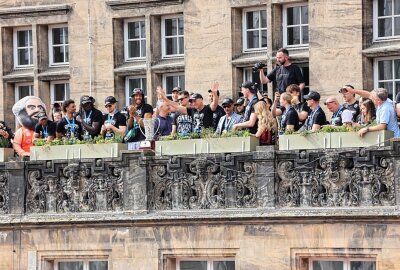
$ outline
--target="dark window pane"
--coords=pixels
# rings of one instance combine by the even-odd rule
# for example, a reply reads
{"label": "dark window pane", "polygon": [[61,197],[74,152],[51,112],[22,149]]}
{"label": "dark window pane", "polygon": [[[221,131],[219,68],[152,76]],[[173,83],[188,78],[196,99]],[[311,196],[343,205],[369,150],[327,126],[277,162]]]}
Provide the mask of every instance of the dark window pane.
{"label": "dark window pane", "polygon": [[30,64],[30,60],[29,49],[18,49],[18,65],[28,65]]}
{"label": "dark window pane", "polygon": [[302,31],[303,37],[303,44],[308,44],[309,42],[309,30],[308,32],[309,27],[307,26],[303,26],[302,29],[303,33]]}
{"label": "dark window pane", "polygon": [[177,35],[177,20],[175,19],[166,19],[165,22],[165,35],[168,36],[173,36]]}
{"label": "dark window pane", "polygon": [[396,59],[395,61],[394,59],[394,69],[395,79],[400,79],[400,59]]}
{"label": "dark window pane", "polygon": [[367,261],[361,262],[356,262],[352,261],[350,264],[350,270],[375,270],[375,262],[365,262]]}
{"label": "dark window pane", "polygon": [[129,22],[128,25],[128,39],[136,39],[140,38],[140,26],[138,22]]}
{"label": "dark window pane", "polygon": [[141,34],[141,38],[145,38],[146,36],[145,22],[143,21],[141,21],[140,24]]}
{"label": "dark window pane", "polygon": [[62,28],[54,28],[52,29],[53,41],[53,45],[56,45],[63,44],[63,32]]}
{"label": "dark window pane", "polygon": [[83,262],[59,262],[58,265],[58,269],[61,270],[83,270]]}
{"label": "dark window pane", "polygon": [[261,43],[261,47],[265,48],[266,46],[267,48],[267,30],[262,30],[261,32],[262,38]]}
{"label": "dark window pane", "polygon": [[302,24],[308,24],[308,6],[303,6],[302,9]]}
{"label": "dark window pane", "polygon": [[32,32],[31,30],[28,30],[24,31],[17,31],[17,46],[20,47],[25,47],[32,46]]}
{"label": "dark window pane", "polygon": [[31,91],[31,86],[27,85],[25,86],[20,86],[18,87],[18,91],[19,99],[24,98],[22,97],[30,96],[32,94]]}
{"label": "dark window pane", "polygon": [[378,80],[389,80],[393,79],[392,68],[392,61],[390,60],[385,60],[383,61],[379,61],[378,64]]}
{"label": "dark window pane", "polygon": [[179,35],[184,35],[184,22],[183,18],[179,18],[178,24],[179,28]]}
{"label": "dark window pane", "polygon": [[66,26],[64,29],[64,43],[66,44],[70,43],[69,42],[68,34],[69,35],[68,29]]}
{"label": "dark window pane", "polygon": [[213,270],[235,270],[235,262],[233,261],[214,261],[213,264]]}
{"label": "dark window pane", "polygon": [[287,40],[288,45],[295,45],[300,44],[300,27],[291,27],[287,29],[287,31],[288,35]]}
{"label": "dark window pane", "polygon": [[167,95],[170,95],[172,93],[172,89],[177,86],[181,87],[182,90],[185,90],[185,76],[183,75],[175,75],[173,76],[166,76],[166,91]]}
{"label": "dark window pane", "polygon": [[400,0],[395,0],[394,5],[394,15],[400,15]]}
{"label": "dark window pane", "polygon": [[378,0],[378,16],[385,16],[392,15],[392,0]]}
{"label": "dark window pane", "polygon": [[89,262],[89,270],[107,270],[108,268],[108,262],[106,261],[95,261],[93,262]]}
{"label": "dark window pane", "polygon": [[55,84],[54,87],[54,97],[55,101],[62,101],[67,99],[66,95],[65,94],[66,84]]}
{"label": "dark window pane", "polygon": [[185,77],[184,75],[180,75],[179,78],[179,88],[180,86],[183,91],[185,90]]}
{"label": "dark window pane", "polygon": [[64,47],[62,46],[58,47],[53,47],[53,62],[56,63],[61,63],[65,62],[64,57]]}
{"label": "dark window pane", "polygon": [[248,31],[247,34],[247,47],[248,49],[257,48],[259,47],[259,31],[257,30],[253,31]]}
{"label": "dark window pane", "polygon": [[267,26],[267,17],[266,12],[265,10],[261,10],[260,12],[261,16],[261,28],[266,28]]}
{"label": "dark window pane", "polygon": [[400,35],[400,17],[395,17],[394,20],[394,34],[395,36]]}
{"label": "dark window pane", "polygon": [[287,9],[287,25],[296,25],[300,24],[300,7],[292,7]]}
{"label": "dark window pane", "polygon": [[184,53],[184,39],[185,38],[182,37],[178,38],[179,42],[179,52],[177,53],[182,54]]}
{"label": "dark window pane", "polygon": [[341,261],[314,261],[313,264],[313,270],[343,270],[343,262]]}
{"label": "dark window pane", "polygon": [[400,81],[396,81],[398,82],[395,82],[395,95],[394,96],[396,96],[396,94],[400,92]]}
{"label": "dark window pane", "polygon": [[180,264],[180,270],[207,270],[207,262],[205,261],[181,261]]}
{"label": "dark window pane", "polygon": [[172,55],[177,54],[177,38],[166,38],[165,40],[166,50],[166,54],[168,55]]}
{"label": "dark window pane", "polygon": [[392,36],[392,19],[390,18],[386,18],[388,19],[378,19],[378,35],[379,37]]}
{"label": "dark window pane", "polygon": [[140,57],[140,41],[136,40],[134,41],[129,41],[128,44],[128,56],[129,58]]}
{"label": "dark window pane", "polygon": [[247,12],[247,29],[256,29],[260,27],[260,15],[258,11],[253,11],[255,12]]}

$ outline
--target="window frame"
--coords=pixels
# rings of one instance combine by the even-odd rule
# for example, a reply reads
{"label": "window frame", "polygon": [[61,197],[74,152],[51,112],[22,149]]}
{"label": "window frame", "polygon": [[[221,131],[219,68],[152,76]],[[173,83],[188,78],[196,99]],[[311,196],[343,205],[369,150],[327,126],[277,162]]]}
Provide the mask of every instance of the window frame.
{"label": "window frame", "polygon": [[[69,99],[70,97],[71,90],[70,86],[70,82],[67,80],[59,80],[55,81],[51,81],[50,84],[50,98],[51,104],[57,103],[55,102],[61,103],[65,100]],[[55,98],[55,90],[54,86],[57,84],[68,84],[68,89],[65,89],[64,91],[65,99],[60,101],[61,100],[54,100]]]}
{"label": "window frame", "polygon": [[19,101],[21,99],[19,91],[19,87],[22,86],[31,86],[31,88],[29,90],[30,94],[28,95],[33,96],[34,94],[34,86],[33,82],[27,82],[25,83],[15,83],[14,87],[15,93],[15,102]]}
{"label": "window frame", "polygon": [[[124,20],[124,58],[125,62],[131,62],[141,60],[145,60],[147,55],[146,49],[147,45],[146,28],[146,21],[144,17],[139,17],[141,18],[136,18],[128,19]],[[145,37],[143,38],[141,35],[141,30],[140,33],[140,38],[138,39],[128,39],[128,24],[130,23],[134,23],[137,22],[144,22]],[[136,57],[129,57],[129,41],[139,41],[140,47],[139,46],[140,52],[140,56],[142,53],[144,49],[144,56]],[[144,39],[145,43],[144,48],[142,48],[142,42]]]}
{"label": "window frame", "polygon": [[176,266],[175,270],[180,270],[180,262],[185,261],[206,261],[207,263],[207,270],[214,270],[213,267],[213,262],[216,261],[231,261],[235,262],[235,269],[236,267],[236,262],[234,257],[212,257],[214,258],[206,257],[178,257],[180,258],[176,258]]}
{"label": "window frame", "polygon": [[[250,8],[246,8],[242,10],[242,42],[243,50],[241,50],[245,53],[254,52],[259,52],[266,51],[268,47],[268,45],[265,47],[261,47],[262,40],[261,36],[260,34],[259,45],[260,47],[256,48],[248,48],[247,37],[248,28],[247,27],[247,13],[250,12],[261,11],[265,11],[266,13],[266,18],[267,24],[265,28],[260,27],[258,30],[260,32],[265,29],[267,33],[267,44],[268,42],[268,23],[267,10],[262,7],[254,7]],[[255,30],[257,29],[253,29],[251,30]]]}
{"label": "window frame", "polygon": [[74,259],[60,259],[54,260],[54,270],[59,270],[58,265],[59,262],[82,262],[84,263],[83,268],[83,270],[89,270],[89,264],[90,262],[101,261],[107,261],[107,270],[109,269],[109,267],[110,263],[108,259],[106,260],[105,258],[104,260],[100,259],[81,259],[78,258]]}
{"label": "window frame", "polygon": [[[394,19],[395,17],[399,17],[400,19],[400,13],[399,15],[395,15],[393,14],[389,16],[385,16],[379,17],[380,18],[391,18],[392,22],[392,34],[391,36],[379,37],[378,34],[378,2],[380,0],[374,0],[373,3],[373,41],[375,42],[391,40],[400,40],[400,34],[398,35],[393,35],[395,30],[394,25]],[[394,2],[392,2],[392,5],[394,5]]]}
{"label": "window frame", "polygon": [[[172,90],[171,88],[171,93],[168,93],[168,89],[165,87],[167,87],[166,83],[166,79],[167,77],[180,76],[185,76],[184,81],[186,85],[186,81],[185,72],[175,72],[173,73],[163,73],[162,76],[162,85],[166,92],[166,96],[168,97],[172,97]],[[176,87],[181,87],[183,91],[185,89],[185,85],[183,86],[181,86],[178,79],[178,83],[179,85],[173,86]]]}
{"label": "window frame", "polygon": [[[54,25],[49,25],[48,30],[48,35],[49,61],[49,65],[50,67],[55,66],[64,66],[69,65],[69,33],[68,24],[58,24]],[[68,31],[68,36],[67,34],[68,39],[68,43],[59,44],[55,45],[53,43],[53,29],[58,29],[56,28],[65,29],[65,27]],[[54,60],[53,54],[55,46],[56,47],[64,47],[64,54],[63,52],[64,58],[64,62],[55,63]],[[68,48],[68,59],[66,59],[66,48]],[[64,29],[63,32],[65,31]]]}
{"label": "window frame", "polygon": [[136,76],[126,76],[125,79],[125,102],[126,106],[128,106],[132,104],[131,98],[129,94],[129,80],[132,79],[140,79],[140,83],[141,87],[140,88],[145,91],[146,95],[145,93],[144,99],[147,104],[148,92],[147,94],[147,89],[143,89],[143,80],[146,80],[146,87],[147,85],[147,79],[146,75],[138,75]]}
{"label": "window frame", "polygon": [[[309,41],[308,39],[308,43],[303,43],[291,45],[288,44],[288,37],[287,39],[288,29],[287,20],[288,16],[287,9],[289,8],[298,7],[302,7],[307,6],[308,8],[308,2],[301,2],[297,3],[285,5],[284,5],[282,10],[283,14],[282,18],[283,38],[283,47],[292,48],[305,48],[309,47]],[[303,28],[301,28],[305,26],[309,27],[309,21],[308,24],[302,24],[302,11],[300,14],[300,24],[292,25],[290,26],[293,27],[300,27],[300,41],[303,42]]]}
{"label": "window frame", "polygon": [[[27,26],[25,27],[19,27],[13,28],[13,55],[14,69],[21,69],[33,67],[34,58],[33,56],[33,30],[31,26]],[[30,49],[32,49],[32,63],[25,65],[19,65],[18,62],[18,49],[21,48],[28,49],[29,54],[31,57],[30,53]],[[17,32],[21,32],[19,31],[30,31],[31,33],[30,38],[31,38],[30,42],[32,45],[27,47],[18,47],[18,37]],[[30,56],[29,59],[31,58]]]}
{"label": "window frame", "polygon": [[[379,68],[378,62],[380,61],[391,60],[392,62],[392,71],[395,71],[394,70],[394,60],[400,60],[400,56],[397,57],[399,58],[393,57],[385,57],[375,58],[374,61],[374,71],[373,69],[374,77],[374,89],[379,88],[379,72],[378,68]],[[394,78],[389,82],[392,82],[393,86],[395,86],[395,82],[400,82],[400,79],[396,79]],[[393,96],[392,97],[394,100],[397,94],[395,91],[397,90],[393,87],[392,92]],[[393,76],[395,76],[394,72],[393,72]],[[384,82],[388,82],[387,80]]]}
{"label": "window frame", "polygon": [[[173,14],[175,15],[162,16],[161,19],[161,41],[162,57],[163,59],[174,58],[180,58],[184,57],[185,51],[185,24],[183,14]],[[183,54],[179,54],[167,55],[166,52],[166,46],[165,25],[165,20],[167,20],[168,19],[182,19],[183,21],[183,34],[179,36],[179,21],[178,24],[178,28],[177,35],[175,36],[167,36],[170,37],[174,37],[178,39],[177,48],[178,52],[180,48],[179,45],[179,38],[183,36]]]}
{"label": "window frame", "polygon": [[[308,270],[314,270],[313,267],[313,262],[316,261],[339,261],[343,262],[343,269],[341,270],[351,270],[350,265],[351,262],[354,261],[371,262],[375,262],[375,266],[377,265],[376,263],[376,259],[374,258],[353,257],[350,258],[342,257],[313,257],[309,258],[309,265]],[[378,267],[374,268],[377,269],[377,268]]]}

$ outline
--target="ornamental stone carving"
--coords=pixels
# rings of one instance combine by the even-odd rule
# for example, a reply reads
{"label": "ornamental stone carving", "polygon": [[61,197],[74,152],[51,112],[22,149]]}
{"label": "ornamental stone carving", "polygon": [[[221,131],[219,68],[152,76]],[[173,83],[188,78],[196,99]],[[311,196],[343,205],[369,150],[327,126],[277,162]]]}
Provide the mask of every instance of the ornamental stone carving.
{"label": "ornamental stone carving", "polygon": [[353,158],[345,157],[336,152],[332,151],[310,162],[304,166],[295,166],[295,161],[291,160],[279,161],[277,168],[277,205],[281,207],[324,207],[357,206],[395,205],[395,198],[393,160],[385,157],[380,157],[374,165],[358,163],[355,167]]}
{"label": "ornamental stone carving", "polygon": [[8,177],[5,175],[7,174],[0,174],[0,214],[7,214],[9,211],[9,194],[8,181]]}
{"label": "ornamental stone carving", "polygon": [[[180,209],[209,209],[247,207],[255,207],[257,192],[254,174],[254,164],[242,162],[243,171],[238,171],[233,168],[229,168],[221,165],[221,163],[212,161],[206,158],[198,158],[194,160],[177,160],[177,158],[172,158],[168,164],[162,164],[150,165],[150,173],[149,208],[153,210]],[[179,163],[181,166],[174,166]]]}

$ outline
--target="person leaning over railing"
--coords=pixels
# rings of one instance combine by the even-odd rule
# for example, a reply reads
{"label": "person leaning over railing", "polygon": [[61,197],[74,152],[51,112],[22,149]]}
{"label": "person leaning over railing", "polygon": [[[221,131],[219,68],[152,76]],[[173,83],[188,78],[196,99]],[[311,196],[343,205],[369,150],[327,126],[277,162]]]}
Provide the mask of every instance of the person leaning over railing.
{"label": "person leaning over railing", "polygon": [[101,128],[101,135],[103,135],[105,139],[111,139],[116,136],[114,135],[125,136],[126,128],[126,118],[122,113],[117,110],[117,101],[114,96],[108,96],[105,100],[105,106],[107,113],[103,117],[103,124]]}
{"label": "person leaning over railing", "polygon": [[63,102],[62,106],[64,114],[64,116],[61,121],[57,123],[56,129],[56,133],[57,139],[65,138],[68,139],[81,139],[82,129],[81,124],[76,121],[76,105],[74,101],[75,100],[69,99]]}
{"label": "person leaning over railing", "polygon": [[367,132],[371,131],[375,131],[386,130],[393,131],[395,138],[400,137],[400,132],[399,127],[397,123],[397,119],[393,103],[388,97],[388,91],[384,88],[380,88],[370,91],[355,89],[346,86],[346,90],[351,93],[359,95],[363,97],[370,98],[373,102],[376,108],[376,116],[377,126],[368,126],[361,129],[358,133],[360,136],[364,136]]}
{"label": "person leaning over railing", "polygon": [[[180,136],[187,136],[191,133],[193,132],[193,118],[189,115],[178,112],[176,112],[173,121],[172,130],[171,134],[177,134]],[[189,105],[189,101],[190,95],[188,91],[181,91],[179,95],[178,101],[179,105],[180,105],[187,108]]]}
{"label": "person leaning over railing", "polygon": [[33,141],[40,138],[41,139],[45,139],[47,143],[48,142],[52,141],[56,136],[56,125],[53,121],[49,120],[45,112],[41,112],[37,114],[39,122],[38,122],[35,127],[35,131],[33,137],[34,137]]}

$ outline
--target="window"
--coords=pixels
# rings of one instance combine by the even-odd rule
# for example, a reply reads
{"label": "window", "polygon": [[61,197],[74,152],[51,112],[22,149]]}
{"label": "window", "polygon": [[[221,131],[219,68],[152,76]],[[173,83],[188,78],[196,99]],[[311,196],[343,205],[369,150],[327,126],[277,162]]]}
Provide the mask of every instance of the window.
{"label": "window", "polygon": [[13,37],[14,47],[13,45],[14,51],[14,67],[17,68],[29,67],[33,65],[33,51],[32,34],[32,30],[30,29],[15,29],[14,32]]}
{"label": "window", "polygon": [[33,84],[24,84],[20,83],[15,85],[15,102],[16,102],[24,97],[28,96],[32,96],[33,94]]}
{"label": "window", "polygon": [[225,259],[205,260],[197,259],[185,259],[183,260],[178,260],[177,266],[176,270],[235,270],[235,261],[232,259],[229,260]]}
{"label": "window", "polygon": [[374,8],[373,12],[374,16],[374,40],[384,39],[395,38],[395,37],[400,38],[400,0],[374,0]]}
{"label": "window", "polygon": [[145,21],[141,20],[126,20],[124,24],[124,47],[125,61],[133,60],[138,59],[144,59],[146,56],[146,40]]}
{"label": "window", "polygon": [[376,268],[376,262],[374,261],[362,259],[341,260],[331,259],[319,259],[315,260],[312,260],[310,264],[310,270],[361,270],[359,269],[366,270],[375,270]]}
{"label": "window", "polygon": [[[257,87],[261,94],[267,93],[268,85],[269,84],[261,84],[259,73],[259,71],[253,71],[252,68],[244,68],[243,71],[243,82],[248,81],[252,81],[252,82],[257,84]],[[267,73],[267,71],[265,67],[264,69],[264,73]],[[239,92],[241,93],[241,88],[240,86]]]}
{"label": "window", "polygon": [[163,75],[163,87],[166,91],[167,96],[170,97],[172,94],[172,89],[175,87],[179,87],[183,90],[185,90],[185,77],[184,73],[171,73]]}
{"label": "window", "polygon": [[147,103],[147,89],[146,91],[147,85],[147,81],[145,77],[126,77],[126,88],[125,86],[126,92],[125,91],[126,101],[126,106],[129,106],[131,103],[130,97],[131,97],[133,90],[133,89],[137,88],[141,88],[144,92],[145,103],[146,101]]}
{"label": "window", "polygon": [[288,6],[284,7],[283,14],[283,28],[284,46],[287,47],[304,46],[308,45],[309,41],[308,26],[308,5],[304,4],[300,4],[293,6]]}
{"label": "window", "polygon": [[183,56],[184,52],[184,24],[183,17],[164,17],[162,20],[162,55],[164,58],[169,57]]}
{"label": "window", "polygon": [[68,64],[69,60],[69,48],[68,31],[68,27],[65,25],[61,26],[55,26],[49,27],[49,61],[50,65],[57,65]]}
{"label": "window", "polygon": [[400,90],[400,58],[392,59],[394,58],[383,58],[375,60],[375,88],[382,87],[388,90],[389,94],[389,98],[393,100],[393,99]]}
{"label": "window", "polygon": [[267,48],[267,25],[266,10],[249,10],[247,9],[243,11],[243,47],[245,52],[248,51],[261,50]]}
{"label": "window", "polygon": [[51,82],[51,87],[50,85],[51,93],[51,103],[53,104],[57,102],[57,103],[61,103],[65,100],[70,98],[70,91],[69,82],[67,81],[53,81],[55,82]]}
{"label": "window", "polygon": [[108,262],[106,261],[56,261],[54,264],[54,270],[108,270]]}

